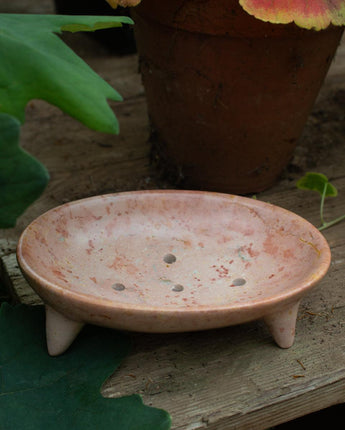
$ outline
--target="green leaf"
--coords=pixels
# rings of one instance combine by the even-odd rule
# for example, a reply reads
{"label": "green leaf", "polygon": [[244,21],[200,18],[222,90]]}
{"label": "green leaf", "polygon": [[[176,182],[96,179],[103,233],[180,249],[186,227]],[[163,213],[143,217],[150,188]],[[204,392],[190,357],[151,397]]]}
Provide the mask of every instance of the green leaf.
{"label": "green leaf", "polygon": [[4,302],[0,310],[0,430],[35,430],[39,429],[60,430],[70,429],[77,430],[166,430],[170,428],[170,417],[165,411],[145,406],[139,396],[134,395],[118,399],[104,398],[100,393],[101,384],[111,374],[128,352],[129,348],[128,337],[115,331],[92,326],[87,326],[66,353],[58,357],[50,357],[46,351],[44,331],[45,320],[43,307],[39,306],[32,307],[21,305],[13,308]]}
{"label": "green leaf", "polygon": [[[324,174],[313,172],[308,172],[305,176],[300,179],[296,184],[299,189],[317,191],[322,197],[323,193],[325,197],[331,196],[334,197],[338,194],[336,187],[331,184],[328,179]],[[326,189],[325,191],[325,187],[327,187]]]}
{"label": "green leaf", "polygon": [[14,227],[17,219],[41,194],[45,188],[49,180],[49,176],[44,166],[37,160],[19,147],[20,124],[18,120],[4,113],[0,113],[0,228],[5,228]]}
{"label": "green leaf", "polygon": [[118,101],[122,100],[121,96],[66,45],[57,34],[64,30],[71,31],[92,31],[103,28],[117,27],[124,23],[133,23],[129,17],[85,16],[78,16],[19,14],[0,14],[0,111],[11,114],[23,122],[25,115],[25,105],[32,99],[42,99],[58,107],[87,126],[98,131],[113,133],[117,133],[119,129],[117,120],[108,103],[108,99]]}

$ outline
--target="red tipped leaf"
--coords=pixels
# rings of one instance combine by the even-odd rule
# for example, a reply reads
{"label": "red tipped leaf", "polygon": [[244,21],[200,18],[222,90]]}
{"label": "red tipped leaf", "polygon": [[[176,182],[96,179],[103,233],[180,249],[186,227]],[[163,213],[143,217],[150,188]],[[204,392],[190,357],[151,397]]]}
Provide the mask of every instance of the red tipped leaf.
{"label": "red tipped leaf", "polygon": [[294,22],[302,28],[319,30],[327,28],[331,24],[339,26],[345,25],[345,0],[238,0],[245,11],[263,21],[279,24],[285,24]]}

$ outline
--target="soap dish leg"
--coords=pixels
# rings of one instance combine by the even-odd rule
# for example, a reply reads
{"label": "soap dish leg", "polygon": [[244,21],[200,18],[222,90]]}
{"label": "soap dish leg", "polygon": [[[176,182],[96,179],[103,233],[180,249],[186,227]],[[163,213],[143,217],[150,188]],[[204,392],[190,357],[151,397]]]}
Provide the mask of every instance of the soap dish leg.
{"label": "soap dish leg", "polygon": [[45,305],[46,313],[46,333],[48,353],[52,356],[60,355],[67,350],[77,336],[84,325],[84,323],[71,320],[67,318],[50,307],[50,306]]}
{"label": "soap dish leg", "polygon": [[263,319],[271,333],[273,338],[279,347],[284,348],[288,348],[292,346],[294,342],[297,316],[300,300],[278,310],[271,314],[264,317]]}

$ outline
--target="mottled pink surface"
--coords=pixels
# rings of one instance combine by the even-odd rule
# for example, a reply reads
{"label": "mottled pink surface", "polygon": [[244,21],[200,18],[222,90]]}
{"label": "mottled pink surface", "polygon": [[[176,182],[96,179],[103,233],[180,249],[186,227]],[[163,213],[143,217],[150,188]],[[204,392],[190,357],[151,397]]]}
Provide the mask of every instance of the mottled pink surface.
{"label": "mottled pink surface", "polygon": [[[330,263],[330,251],[327,242],[317,229],[303,219],[288,211],[253,199],[215,193],[165,190],[134,192],[100,196],[69,203],[43,214],[24,231],[18,246],[18,261],[27,279],[53,313],[58,324],[60,314],[77,324],[92,323],[122,329],[150,332],[168,332],[198,330],[235,324],[264,317],[279,345],[287,348],[292,343],[297,310],[300,299],[326,272]],[[289,341],[280,341],[274,331],[284,333],[291,322],[278,325],[291,314],[292,328],[287,329]]]}

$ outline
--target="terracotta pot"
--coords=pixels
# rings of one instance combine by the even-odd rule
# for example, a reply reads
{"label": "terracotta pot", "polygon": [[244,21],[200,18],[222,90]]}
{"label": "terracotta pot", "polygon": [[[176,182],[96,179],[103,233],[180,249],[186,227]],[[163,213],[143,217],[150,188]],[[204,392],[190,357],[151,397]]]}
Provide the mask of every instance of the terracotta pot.
{"label": "terracotta pot", "polygon": [[288,163],[322,84],[342,35],[344,29],[333,27],[319,32],[301,29],[294,25],[276,25],[259,21],[245,12],[239,5],[237,0],[142,0],[141,4],[132,11],[141,70],[153,132],[151,137],[154,155],[166,173],[172,175],[173,180],[180,180],[180,186],[242,194],[260,191],[272,186]]}

